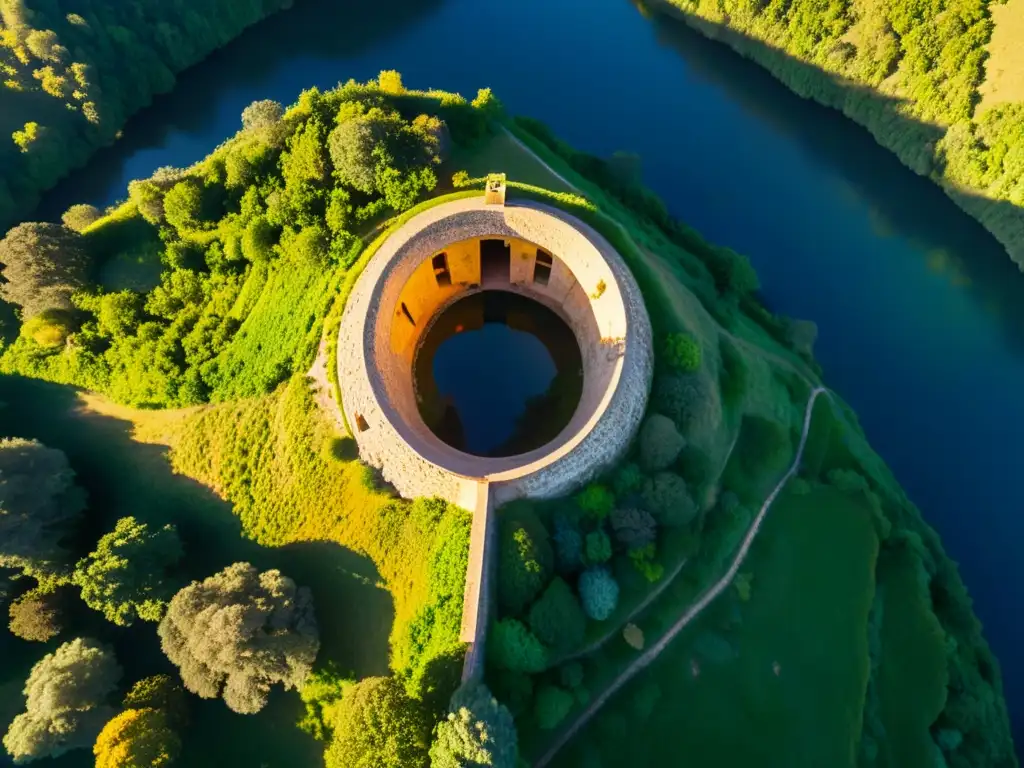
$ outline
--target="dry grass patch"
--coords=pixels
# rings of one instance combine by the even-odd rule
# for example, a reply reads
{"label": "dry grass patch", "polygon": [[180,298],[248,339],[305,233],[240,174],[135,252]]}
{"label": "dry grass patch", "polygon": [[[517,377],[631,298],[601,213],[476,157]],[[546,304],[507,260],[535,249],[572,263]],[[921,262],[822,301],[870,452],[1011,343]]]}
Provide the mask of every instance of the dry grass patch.
{"label": "dry grass patch", "polygon": [[979,89],[981,97],[978,112],[983,112],[1001,103],[1024,102],[1024,0],[1008,0],[1004,4],[989,3],[989,9],[995,27],[988,48],[989,57],[985,65],[986,77]]}

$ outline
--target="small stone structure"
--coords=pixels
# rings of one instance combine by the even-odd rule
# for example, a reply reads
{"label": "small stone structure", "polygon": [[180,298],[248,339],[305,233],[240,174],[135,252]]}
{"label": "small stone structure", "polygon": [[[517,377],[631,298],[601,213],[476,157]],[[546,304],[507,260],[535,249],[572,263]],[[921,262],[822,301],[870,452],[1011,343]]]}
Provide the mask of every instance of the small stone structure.
{"label": "small stone structure", "polygon": [[[602,236],[579,220],[559,210],[534,202],[505,203],[503,176],[481,196],[444,203],[420,213],[391,235],[369,262],[348,299],[338,338],[338,371],[343,393],[343,408],[364,461],[377,468],[403,496],[439,496],[474,512],[462,638],[471,645],[465,670],[469,676],[482,669],[482,639],[486,632],[496,532],[492,522],[496,506],[517,497],[550,498],[571,492],[601,473],[625,453],[644,415],[653,368],[651,327],[639,288],[622,259]],[[453,302],[471,292],[494,289],[518,292],[555,310],[574,331],[585,367],[582,397],[569,424],[547,445],[519,456],[488,458],[463,453],[437,439],[420,417],[414,389],[413,365],[418,345],[431,321]],[[509,270],[497,280],[481,274],[481,240],[502,240],[509,251]]]}
{"label": "small stone structure", "polygon": [[504,206],[506,197],[507,186],[505,174],[489,174],[486,181],[485,192],[485,204]]}

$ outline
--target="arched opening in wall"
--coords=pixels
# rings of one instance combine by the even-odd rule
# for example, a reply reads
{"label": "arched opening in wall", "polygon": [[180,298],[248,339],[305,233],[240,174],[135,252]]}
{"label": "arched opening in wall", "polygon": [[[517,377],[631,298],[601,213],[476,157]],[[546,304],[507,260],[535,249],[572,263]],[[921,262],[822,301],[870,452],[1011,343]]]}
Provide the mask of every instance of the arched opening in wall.
{"label": "arched opening in wall", "polygon": [[438,287],[448,287],[452,285],[451,275],[448,264],[446,252],[435,255],[432,259],[432,266]]}
{"label": "arched opening in wall", "polygon": [[510,284],[511,268],[511,249],[510,244],[503,240],[497,239],[481,239],[480,244],[480,256],[481,282],[484,287],[498,287]]}
{"label": "arched opening in wall", "polygon": [[553,264],[553,259],[551,255],[538,248],[536,251],[536,255],[534,264],[533,283],[544,286],[548,285],[551,275]]}
{"label": "arched opening in wall", "polygon": [[522,294],[498,290],[487,290],[466,295],[452,303],[435,319],[420,341],[413,366],[417,403],[423,421],[438,438],[458,450],[478,456],[493,457],[514,456],[534,450],[550,442],[568,425],[580,402],[584,381],[582,356],[575,334],[557,312]]}

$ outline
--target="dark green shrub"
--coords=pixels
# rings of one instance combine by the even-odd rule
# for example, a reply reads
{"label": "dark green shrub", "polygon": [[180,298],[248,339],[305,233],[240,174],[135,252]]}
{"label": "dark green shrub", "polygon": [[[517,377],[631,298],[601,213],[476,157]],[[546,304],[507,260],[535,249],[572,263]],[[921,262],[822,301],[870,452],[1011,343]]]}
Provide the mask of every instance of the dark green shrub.
{"label": "dark green shrub", "polygon": [[488,673],[488,678],[493,684],[494,693],[501,702],[507,706],[514,716],[518,717],[528,712],[531,706],[533,697],[533,681],[529,674],[502,669],[499,669]]}
{"label": "dark green shrub", "polygon": [[565,516],[557,516],[555,520],[555,532],[553,539],[555,544],[556,562],[559,571],[563,573],[572,573],[578,571],[583,565],[583,540],[581,534]]}
{"label": "dark green shrub", "polygon": [[621,465],[616,471],[613,476],[612,485],[616,498],[620,498],[640,489],[643,483],[644,476],[637,464],[629,462]]}
{"label": "dark green shrub", "polygon": [[642,497],[645,504],[659,524],[669,527],[679,527],[687,524],[693,520],[697,513],[697,507],[688,492],[685,481],[679,475],[668,472],[661,472],[645,481]]}
{"label": "dark green shrub", "polygon": [[710,379],[707,374],[664,373],[656,376],[652,390],[652,406],[656,411],[669,417],[684,433],[688,434],[713,422],[719,407]]}
{"label": "dark green shrub", "polygon": [[645,421],[640,431],[639,439],[640,451],[640,461],[646,471],[653,472],[664,469],[671,465],[685,446],[686,442],[671,419],[660,414],[651,414]]}
{"label": "dark green shrub", "polygon": [[600,621],[607,619],[616,608],[619,594],[619,585],[606,567],[595,567],[587,570],[580,576],[579,587],[583,608],[586,615],[595,620]]}
{"label": "dark green shrub", "polygon": [[663,341],[662,348],[662,360],[671,368],[685,372],[693,372],[699,369],[702,361],[701,347],[691,334],[677,332],[667,334]]}
{"label": "dark green shrub", "polygon": [[557,686],[545,685],[538,690],[535,705],[535,717],[538,725],[541,729],[548,730],[555,728],[566,716],[572,708],[574,701],[572,695]]}
{"label": "dark green shrub", "polygon": [[545,669],[548,659],[548,650],[526,625],[514,618],[505,618],[492,625],[488,642],[488,657],[499,668],[515,672],[538,673]]}
{"label": "dark green shrub", "polygon": [[633,549],[643,547],[654,542],[656,537],[656,526],[655,521],[651,514],[645,510],[638,508],[633,507],[614,510],[610,517],[610,523],[616,539],[628,549]]}
{"label": "dark green shrub", "polygon": [[548,531],[529,506],[524,505],[500,514],[498,577],[498,596],[501,607],[507,613],[518,614],[535,599],[550,578],[553,569],[554,557],[549,540]]}
{"label": "dark green shrub", "polygon": [[611,542],[607,534],[602,530],[596,530],[587,534],[585,538],[585,552],[586,562],[591,565],[601,564],[611,559],[612,553],[612,547]]}
{"label": "dark green shrub", "polygon": [[567,583],[557,576],[529,611],[528,619],[530,627],[537,638],[554,651],[561,652],[573,649],[582,642],[585,630],[585,617],[577,597]]}
{"label": "dark green shrub", "polygon": [[[772,474],[783,471],[789,462],[791,447],[790,431],[782,424],[759,417],[746,415],[743,419],[739,439],[734,452],[735,461],[730,462],[730,473],[737,469],[749,476]],[[735,469],[732,464],[739,465]]]}
{"label": "dark green shrub", "polygon": [[614,495],[604,486],[596,483],[592,483],[576,496],[577,504],[584,513],[595,520],[603,520],[611,511],[614,505]]}
{"label": "dark green shrub", "polygon": [[678,463],[681,474],[689,487],[696,489],[695,494],[699,496],[700,492],[712,478],[713,467],[710,459],[706,453],[692,445],[688,445],[680,455]]}

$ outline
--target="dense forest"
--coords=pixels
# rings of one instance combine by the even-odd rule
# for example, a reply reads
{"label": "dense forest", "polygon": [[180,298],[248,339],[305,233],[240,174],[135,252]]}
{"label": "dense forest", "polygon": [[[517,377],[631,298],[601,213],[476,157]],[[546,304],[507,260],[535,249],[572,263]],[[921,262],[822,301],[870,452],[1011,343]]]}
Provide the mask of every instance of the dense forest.
{"label": "dense forest", "polygon": [[[764,3],[747,0],[667,0],[693,26],[711,37],[723,40],[745,56],[761,64],[799,94],[839,110],[868,129],[879,143],[894,152],[907,167],[939,183],[950,197],[1000,239],[1014,261],[1024,270],[1024,103],[989,91],[983,101],[989,43],[994,31],[993,10],[1002,0],[825,0],[773,0]],[[999,23],[1015,23],[1009,14]]]}
{"label": "dense forest", "polygon": [[123,3],[88,0],[3,0],[0,4],[0,231],[32,210],[41,192],[88,158],[99,147],[113,142],[129,116],[175,85],[175,74],[194,64],[238,35],[244,28],[291,4],[291,0],[218,0],[212,4],[185,0],[167,4],[151,0]]}

